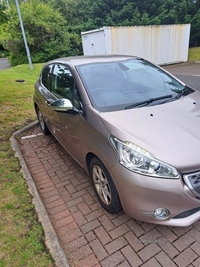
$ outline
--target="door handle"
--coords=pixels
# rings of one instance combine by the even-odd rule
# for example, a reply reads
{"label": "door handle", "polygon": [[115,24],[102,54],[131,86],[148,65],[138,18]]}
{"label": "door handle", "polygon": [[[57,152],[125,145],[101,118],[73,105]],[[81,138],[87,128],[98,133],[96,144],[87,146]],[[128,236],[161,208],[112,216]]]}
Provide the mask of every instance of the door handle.
{"label": "door handle", "polygon": [[45,103],[48,107],[49,106],[52,104],[47,100],[46,99]]}

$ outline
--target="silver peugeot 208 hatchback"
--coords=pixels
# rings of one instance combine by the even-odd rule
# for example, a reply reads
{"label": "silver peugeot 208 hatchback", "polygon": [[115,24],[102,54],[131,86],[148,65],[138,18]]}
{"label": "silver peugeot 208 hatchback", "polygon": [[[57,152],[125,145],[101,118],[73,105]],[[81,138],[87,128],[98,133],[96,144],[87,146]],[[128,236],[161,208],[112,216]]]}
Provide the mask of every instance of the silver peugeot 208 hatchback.
{"label": "silver peugeot 208 hatchback", "polygon": [[42,131],[46,134],[51,133],[74,159],[87,171],[90,176],[102,207],[111,213],[116,213],[122,209],[130,216],[136,219],[152,223],[179,226],[187,226],[200,219],[200,93],[187,86],[159,67],[141,58],[119,55],[108,56],[86,56],[56,59],[45,64],[35,85],[34,98],[34,105]]}

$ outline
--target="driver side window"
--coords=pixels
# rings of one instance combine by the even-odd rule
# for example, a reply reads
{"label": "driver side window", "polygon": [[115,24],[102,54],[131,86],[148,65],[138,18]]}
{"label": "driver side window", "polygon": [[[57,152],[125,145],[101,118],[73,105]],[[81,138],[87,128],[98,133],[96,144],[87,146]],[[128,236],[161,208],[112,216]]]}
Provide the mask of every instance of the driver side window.
{"label": "driver side window", "polygon": [[73,99],[74,80],[71,73],[67,67],[63,65],[59,64],[55,64],[52,75],[52,81],[51,90],[54,95],[59,98],[65,98],[70,100],[71,102]]}
{"label": "driver side window", "polygon": [[65,65],[59,64],[55,64],[54,67],[52,74],[51,85],[51,92],[58,98],[64,98],[69,99],[76,108],[80,110],[81,108],[81,101],[79,93],[77,88],[75,85],[74,79],[70,71]]}

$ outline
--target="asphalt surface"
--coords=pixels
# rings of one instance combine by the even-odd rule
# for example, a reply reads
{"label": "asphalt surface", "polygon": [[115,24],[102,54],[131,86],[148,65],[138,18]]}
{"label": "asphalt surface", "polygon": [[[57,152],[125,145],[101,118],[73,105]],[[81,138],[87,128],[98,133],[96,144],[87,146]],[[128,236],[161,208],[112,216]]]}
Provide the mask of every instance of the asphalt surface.
{"label": "asphalt surface", "polygon": [[188,63],[175,64],[173,65],[163,66],[165,69],[175,75],[175,76],[186,84],[190,86],[195,89],[200,90],[200,62],[186,62]]}
{"label": "asphalt surface", "polygon": [[[45,230],[46,242],[55,260],[57,266],[64,267],[70,266],[91,267],[113,267],[117,266],[121,267],[136,266],[149,267],[173,267],[177,266],[182,267],[200,267],[200,221],[188,227],[169,227],[150,224],[137,221],[129,217],[122,212],[116,215],[111,215],[103,210],[97,200],[95,193],[88,177],[85,172],[63,149],[51,135],[46,136],[42,134],[40,129],[36,123],[34,123],[15,133],[11,139],[12,148],[16,151],[16,155],[19,159],[21,164],[23,173],[29,187],[37,212]],[[193,88],[200,90],[200,63],[184,63],[163,67]]]}
{"label": "asphalt surface", "polygon": [[0,70],[2,70],[10,68],[10,64],[7,58],[0,58]]}
{"label": "asphalt surface", "polygon": [[200,91],[200,78],[199,76],[195,76],[180,74],[176,74],[175,76],[186,84],[190,86],[195,89]]}

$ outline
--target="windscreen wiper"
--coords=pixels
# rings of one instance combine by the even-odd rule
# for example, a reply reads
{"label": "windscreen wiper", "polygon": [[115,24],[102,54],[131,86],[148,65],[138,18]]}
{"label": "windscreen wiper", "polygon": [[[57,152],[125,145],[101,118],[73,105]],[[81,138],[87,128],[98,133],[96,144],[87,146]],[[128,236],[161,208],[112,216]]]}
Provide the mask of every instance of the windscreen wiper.
{"label": "windscreen wiper", "polygon": [[184,89],[177,93],[177,96],[175,96],[175,99],[179,99],[180,97],[185,96],[195,91],[193,89],[186,86]]}
{"label": "windscreen wiper", "polygon": [[166,95],[155,98],[150,98],[150,99],[135,103],[130,105],[126,107],[125,108],[125,109],[129,109],[140,106],[145,106],[155,101],[161,100],[169,98],[172,98],[172,94],[168,94],[170,95]]}

